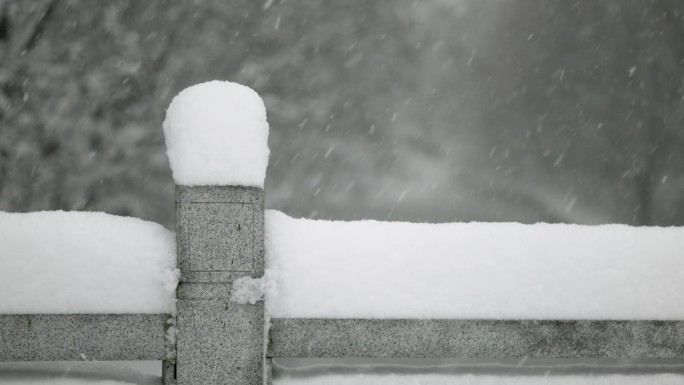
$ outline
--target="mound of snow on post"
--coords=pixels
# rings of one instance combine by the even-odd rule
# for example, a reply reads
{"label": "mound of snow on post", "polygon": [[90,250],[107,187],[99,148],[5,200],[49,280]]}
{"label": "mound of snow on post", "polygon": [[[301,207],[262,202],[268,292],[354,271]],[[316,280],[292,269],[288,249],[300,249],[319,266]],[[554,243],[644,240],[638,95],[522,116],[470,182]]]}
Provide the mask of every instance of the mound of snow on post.
{"label": "mound of snow on post", "polygon": [[621,225],[586,226],[557,224],[475,223],[430,224],[368,221],[340,222],[291,218],[279,212],[269,210],[266,214],[266,236],[267,280],[266,304],[268,316],[286,318],[426,318],[489,319],[684,319],[684,228],[632,227]]}
{"label": "mound of snow on post", "polygon": [[178,281],[174,234],[160,225],[134,218],[122,217],[95,212],[55,212],[11,213],[0,212],[0,282],[2,289],[0,296],[0,314],[43,313],[175,313],[175,289]]}
{"label": "mound of snow on post", "polygon": [[212,81],[191,86],[179,93],[172,101],[167,111],[163,125],[170,164],[175,182],[180,185],[235,185],[263,187],[269,152],[267,144],[269,130],[264,103],[257,93],[248,87],[235,83],[220,81]]}

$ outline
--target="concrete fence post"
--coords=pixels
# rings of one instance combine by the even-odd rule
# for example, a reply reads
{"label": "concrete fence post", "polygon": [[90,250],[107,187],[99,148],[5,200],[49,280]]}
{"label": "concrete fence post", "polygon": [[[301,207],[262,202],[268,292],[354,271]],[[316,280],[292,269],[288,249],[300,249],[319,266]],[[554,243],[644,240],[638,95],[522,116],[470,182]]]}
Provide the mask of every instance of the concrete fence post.
{"label": "concrete fence post", "polygon": [[[181,277],[177,292],[177,326],[175,379],[178,385],[261,385],[264,380],[264,303],[260,298],[260,281],[253,281],[248,278],[262,278],[264,274],[264,194],[263,187],[268,159],[268,126],[265,106],[258,94],[247,87],[232,82],[212,81],[189,87],[178,94],[170,104],[164,124],[167,151],[176,186],[177,254]],[[239,279],[240,294],[231,302],[232,286]]]}
{"label": "concrete fence post", "polygon": [[177,185],[176,191],[178,263],[181,271],[181,281],[178,288],[177,325],[178,329],[176,378],[179,385],[209,385],[213,384],[250,385],[262,384],[263,379],[264,302],[240,305],[230,301],[231,284],[235,279],[246,276],[257,278],[264,276],[264,194],[262,189],[254,187],[228,186],[185,186]]}

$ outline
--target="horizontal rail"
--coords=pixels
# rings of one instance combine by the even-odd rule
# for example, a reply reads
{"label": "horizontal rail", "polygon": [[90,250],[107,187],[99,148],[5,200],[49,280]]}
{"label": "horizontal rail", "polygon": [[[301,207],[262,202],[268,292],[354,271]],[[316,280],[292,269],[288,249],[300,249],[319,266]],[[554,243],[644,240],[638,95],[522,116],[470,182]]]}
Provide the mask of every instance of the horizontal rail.
{"label": "horizontal rail", "polygon": [[64,361],[87,360],[162,360],[165,356],[165,327],[170,315],[162,314],[23,314],[19,315],[0,315],[0,361]]}
{"label": "horizontal rail", "polygon": [[684,358],[684,321],[630,321],[474,320],[454,320],[432,319],[424,320],[402,319],[272,319],[267,353],[268,357],[313,357],[440,358],[614,358],[619,359]]}

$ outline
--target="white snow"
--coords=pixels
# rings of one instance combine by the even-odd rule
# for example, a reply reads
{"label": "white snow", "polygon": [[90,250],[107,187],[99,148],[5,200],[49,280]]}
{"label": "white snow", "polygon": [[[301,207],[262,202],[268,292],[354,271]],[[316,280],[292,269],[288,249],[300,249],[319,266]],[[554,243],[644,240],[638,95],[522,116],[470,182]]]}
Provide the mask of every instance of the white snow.
{"label": "white snow", "polygon": [[10,213],[0,212],[0,286],[2,290],[0,297],[0,314],[44,313],[175,313],[175,290],[178,278],[174,234],[160,225],[134,218],[122,217],[96,212],[54,212]]}
{"label": "white snow", "polygon": [[169,361],[173,361],[177,356],[176,345],[178,334],[178,330],[176,326],[176,318],[169,318],[167,321],[167,325],[165,333],[166,347],[165,346],[166,359]]}
{"label": "white snow", "polygon": [[684,376],[676,374],[656,374],[624,375],[620,374],[602,375],[569,375],[545,376],[515,375],[511,376],[489,375],[475,375],[471,374],[459,375],[420,374],[412,375],[375,375],[359,374],[357,375],[329,375],[325,376],[297,378],[297,377],[274,379],[273,385],[576,385],[580,384],[586,385],[681,385],[684,381]]}
{"label": "white snow", "polygon": [[212,81],[191,86],[179,93],[172,101],[167,111],[166,118],[163,124],[169,160],[175,182],[180,185],[237,185],[263,187],[269,152],[267,145],[269,131],[264,103],[255,91],[243,85],[222,81]]}
{"label": "white snow", "polygon": [[266,306],[269,317],[294,318],[305,317],[326,318],[580,319],[684,319],[684,228],[632,227],[621,225],[586,226],[557,224],[473,223],[432,224],[366,221],[340,222],[291,218],[282,213],[268,210],[266,214],[266,237],[267,279]]}
{"label": "white snow", "polygon": [[231,295],[230,300],[239,304],[254,304],[258,301],[263,301],[266,281],[264,278],[254,278],[247,276],[236,279],[233,283],[231,289]]}

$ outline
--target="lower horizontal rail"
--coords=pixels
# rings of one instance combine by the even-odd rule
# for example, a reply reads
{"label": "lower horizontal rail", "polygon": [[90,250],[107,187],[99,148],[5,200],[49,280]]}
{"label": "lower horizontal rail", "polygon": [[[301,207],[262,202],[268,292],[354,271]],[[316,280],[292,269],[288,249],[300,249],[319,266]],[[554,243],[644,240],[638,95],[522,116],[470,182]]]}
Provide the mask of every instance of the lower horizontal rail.
{"label": "lower horizontal rail", "polygon": [[165,356],[165,327],[170,315],[162,314],[23,314],[19,315],[0,315],[0,361],[62,361],[85,360],[162,360]]}
{"label": "lower horizontal rail", "polygon": [[441,358],[608,358],[623,359],[684,358],[684,321],[632,321],[474,320],[452,320],[434,319],[424,320],[402,319],[272,319],[267,353],[268,357],[314,357]]}

